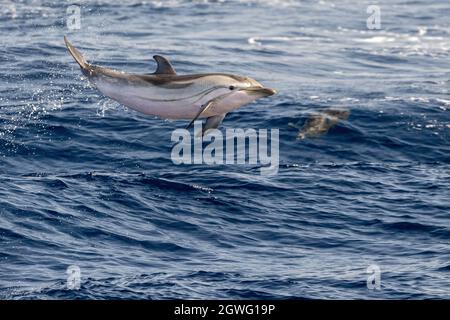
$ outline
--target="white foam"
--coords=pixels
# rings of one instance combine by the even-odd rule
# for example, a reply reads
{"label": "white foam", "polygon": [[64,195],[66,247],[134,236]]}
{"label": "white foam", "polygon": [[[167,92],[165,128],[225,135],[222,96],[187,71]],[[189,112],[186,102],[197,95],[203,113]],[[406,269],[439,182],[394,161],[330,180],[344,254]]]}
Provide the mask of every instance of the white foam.
{"label": "white foam", "polygon": [[313,38],[309,37],[302,37],[294,36],[296,37],[282,36],[263,37],[265,36],[261,37],[252,37],[248,38],[247,42],[250,44],[255,45],[263,45],[263,42],[284,42],[303,41],[309,41]]}

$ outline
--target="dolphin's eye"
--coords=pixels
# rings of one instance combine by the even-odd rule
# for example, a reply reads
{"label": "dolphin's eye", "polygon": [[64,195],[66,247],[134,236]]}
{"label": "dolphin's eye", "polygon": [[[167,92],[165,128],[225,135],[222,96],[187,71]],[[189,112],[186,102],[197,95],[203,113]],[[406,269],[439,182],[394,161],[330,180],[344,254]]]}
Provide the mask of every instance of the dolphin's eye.
{"label": "dolphin's eye", "polygon": [[230,90],[234,90],[235,88],[236,87],[232,85],[230,86],[229,87]]}

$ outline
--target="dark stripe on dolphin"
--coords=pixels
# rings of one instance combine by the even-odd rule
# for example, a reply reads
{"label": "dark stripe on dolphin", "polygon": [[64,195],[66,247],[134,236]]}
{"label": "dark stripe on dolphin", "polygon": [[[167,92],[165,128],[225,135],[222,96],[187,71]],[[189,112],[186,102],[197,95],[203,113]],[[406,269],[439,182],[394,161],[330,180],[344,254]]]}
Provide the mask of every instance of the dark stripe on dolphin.
{"label": "dark stripe on dolphin", "polygon": [[198,93],[191,96],[184,97],[176,99],[153,99],[136,95],[136,97],[144,100],[151,101],[168,102],[175,101],[179,101],[197,97],[200,96],[195,102],[199,101],[201,99],[208,94],[214,91],[214,90],[223,88],[225,87],[220,86],[216,86],[211,88],[210,88]]}
{"label": "dark stripe on dolphin", "polygon": [[[88,66],[88,76],[92,78],[105,76],[115,81],[122,81],[126,84],[135,85],[140,82],[148,82],[155,86],[170,89],[175,89],[186,88],[192,85],[194,82],[182,83],[177,83],[179,82],[198,79],[202,77],[217,75],[230,76],[236,79],[239,77],[222,73],[212,73],[192,75],[172,76],[143,75],[123,73],[115,70],[93,65]],[[154,99],[138,96],[138,98],[150,101],[159,101],[166,102],[189,99],[201,96],[198,100],[217,89],[224,88],[220,86],[214,86],[214,87],[206,89],[194,95],[177,99]]]}
{"label": "dark stripe on dolphin", "polygon": [[91,77],[105,76],[123,80],[131,83],[132,82],[143,81],[159,87],[170,89],[177,89],[186,88],[194,84],[194,81],[204,77],[213,76],[222,76],[229,77],[238,81],[245,81],[245,77],[238,76],[224,73],[207,73],[203,74],[181,75],[145,75],[124,73],[111,69],[93,65],[89,65],[86,70],[85,74]]}
{"label": "dark stripe on dolphin", "polygon": [[229,74],[221,73],[204,73],[206,74],[178,75],[163,76],[157,75],[134,75],[130,74],[130,76],[135,76],[144,81],[150,83],[155,86],[170,89],[175,89],[186,88],[194,84],[194,81],[204,77],[213,76],[222,76],[229,77],[238,81],[245,81],[244,77]]}

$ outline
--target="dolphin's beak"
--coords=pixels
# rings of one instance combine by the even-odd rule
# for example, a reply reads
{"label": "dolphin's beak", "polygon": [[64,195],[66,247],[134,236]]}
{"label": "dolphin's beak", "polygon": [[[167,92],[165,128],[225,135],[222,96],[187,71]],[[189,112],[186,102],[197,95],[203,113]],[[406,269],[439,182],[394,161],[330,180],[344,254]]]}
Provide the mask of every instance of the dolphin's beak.
{"label": "dolphin's beak", "polygon": [[250,95],[257,95],[261,97],[265,97],[273,95],[277,93],[277,91],[273,89],[269,88],[262,87],[258,86],[251,86],[253,87],[249,87],[241,89],[241,90],[246,92]]}

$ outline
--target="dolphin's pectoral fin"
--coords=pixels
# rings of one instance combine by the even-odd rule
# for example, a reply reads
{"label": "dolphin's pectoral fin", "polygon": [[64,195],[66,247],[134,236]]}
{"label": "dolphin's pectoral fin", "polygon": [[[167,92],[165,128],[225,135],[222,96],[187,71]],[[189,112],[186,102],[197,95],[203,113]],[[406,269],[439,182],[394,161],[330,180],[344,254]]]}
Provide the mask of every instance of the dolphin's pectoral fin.
{"label": "dolphin's pectoral fin", "polygon": [[154,55],[153,57],[154,59],[157,63],[157,70],[153,73],[155,74],[168,75],[176,75],[176,71],[175,70],[169,61],[169,60],[162,56],[158,55]]}
{"label": "dolphin's pectoral fin", "polygon": [[202,136],[203,137],[208,134],[208,131],[212,129],[217,129],[221,124],[226,115],[226,113],[220,115],[209,117],[208,117],[206,121],[202,126],[202,130],[198,131],[195,136],[198,137]]}
{"label": "dolphin's pectoral fin", "polygon": [[217,129],[221,124],[226,115],[226,113],[220,115],[209,117],[208,117],[203,127],[203,133],[210,129]]}
{"label": "dolphin's pectoral fin", "polygon": [[200,116],[202,113],[206,111],[214,105],[214,99],[206,103],[207,104],[202,105],[199,111],[193,119],[186,128],[187,129],[189,129]]}
{"label": "dolphin's pectoral fin", "polygon": [[[204,136],[208,133],[206,132],[211,129],[217,129],[221,124],[226,115],[226,113],[220,115],[209,117],[208,117],[205,123],[202,128],[201,134]],[[199,132],[198,137],[200,134]]]}

